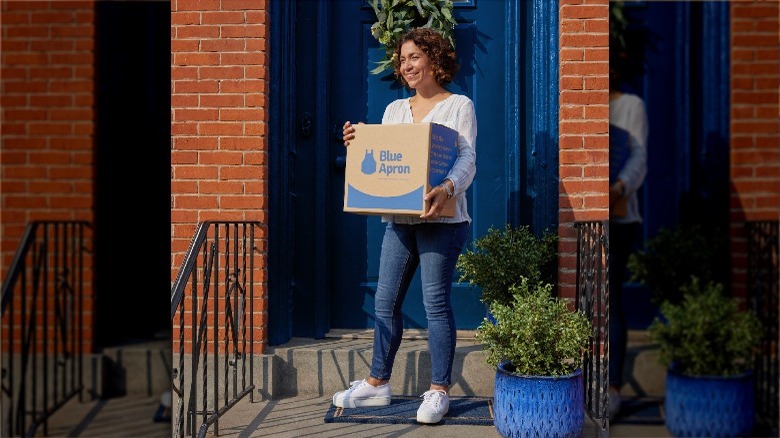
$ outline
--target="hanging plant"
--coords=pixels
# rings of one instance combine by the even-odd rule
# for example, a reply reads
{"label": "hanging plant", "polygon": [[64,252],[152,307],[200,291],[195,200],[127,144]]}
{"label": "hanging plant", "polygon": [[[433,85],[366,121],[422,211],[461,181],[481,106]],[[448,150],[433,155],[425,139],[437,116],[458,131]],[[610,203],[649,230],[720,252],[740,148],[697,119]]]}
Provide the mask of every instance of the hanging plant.
{"label": "hanging plant", "polygon": [[455,47],[453,32],[456,22],[453,16],[453,5],[451,0],[371,0],[371,5],[378,20],[371,27],[372,36],[385,47],[385,55],[378,63],[377,67],[371,70],[371,74],[378,74],[388,69],[393,71],[393,59],[398,42],[404,32],[412,28],[431,28],[439,32]]}

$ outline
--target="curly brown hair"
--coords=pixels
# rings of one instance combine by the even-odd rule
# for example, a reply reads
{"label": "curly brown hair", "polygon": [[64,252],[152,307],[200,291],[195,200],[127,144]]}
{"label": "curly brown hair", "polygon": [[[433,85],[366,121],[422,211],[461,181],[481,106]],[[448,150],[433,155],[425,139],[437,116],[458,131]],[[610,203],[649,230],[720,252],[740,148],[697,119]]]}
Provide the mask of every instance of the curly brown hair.
{"label": "curly brown hair", "polygon": [[407,82],[400,71],[400,54],[402,45],[407,41],[411,41],[425,53],[428,57],[435,75],[435,79],[439,85],[444,86],[452,82],[459,69],[459,65],[456,58],[456,53],[453,47],[450,43],[441,33],[429,28],[415,28],[404,33],[397,44],[393,58],[394,73],[395,77],[401,81],[404,86],[408,86]]}

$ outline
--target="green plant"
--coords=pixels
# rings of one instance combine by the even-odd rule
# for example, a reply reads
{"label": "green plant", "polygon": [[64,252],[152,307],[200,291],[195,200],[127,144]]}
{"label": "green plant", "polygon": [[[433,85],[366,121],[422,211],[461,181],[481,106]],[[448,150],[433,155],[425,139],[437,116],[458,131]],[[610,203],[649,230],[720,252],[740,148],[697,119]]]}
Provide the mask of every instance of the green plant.
{"label": "green plant", "polygon": [[507,305],[497,302],[491,303],[490,310],[496,321],[495,325],[486,318],[477,329],[476,337],[484,346],[487,356],[486,360],[488,364],[495,366],[504,361],[508,362],[516,375],[557,376],[570,374],[580,367],[592,333],[591,325],[586,315],[580,310],[572,311],[564,300],[552,296],[553,284],[540,282],[533,286],[527,278],[521,278],[520,282],[510,288],[512,295],[512,302]]}
{"label": "green plant", "polygon": [[725,235],[716,229],[706,229],[700,225],[681,225],[671,229],[661,229],[657,235],[647,240],[643,249],[630,255],[627,266],[631,273],[631,279],[650,288],[652,293],[652,300],[656,305],[666,301],[677,303],[681,300],[680,287],[688,283],[691,276],[725,282],[722,276],[729,271],[722,256],[727,253]]}
{"label": "green plant", "polygon": [[488,305],[493,302],[509,304],[513,298],[509,288],[524,276],[534,285],[540,281],[555,283],[558,236],[545,230],[542,237],[537,237],[528,226],[513,227],[507,223],[503,230],[491,227],[484,236],[472,242],[472,249],[468,249],[459,256],[456,267],[461,273],[459,281],[467,281],[472,285],[482,288],[482,301]]}
{"label": "green plant", "polygon": [[609,2],[609,24],[610,38],[614,40],[617,44],[617,48],[624,50],[626,49],[626,43],[624,38],[624,34],[629,25],[628,21],[624,14],[624,2],[620,0]]}
{"label": "green plant", "polygon": [[659,344],[659,361],[664,365],[675,363],[681,372],[692,375],[715,375],[724,376],[742,373],[752,366],[752,355],[761,342],[761,325],[759,320],[751,311],[741,310],[736,300],[724,295],[723,284],[710,281],[704,286],[697,277],[692,277],[690,282],[682,287],[683,298],[681,304],[662,303],[661,308],[663,319],[656,317],[649,327],[650,338]]}
{"label": "green plant", "polygon": [[412,28],[431,28],[439,32],[455,47],[453,32],[456,22],[453,16],[453,5],[451,0],[371,0],[370,3],[378,20],[371,27],[372,36],[385,47],[385,55],[378,63],[377,67],[370,72],[375,75],[387,69],[393,70],[393,59],[398,41],[404,32]]}

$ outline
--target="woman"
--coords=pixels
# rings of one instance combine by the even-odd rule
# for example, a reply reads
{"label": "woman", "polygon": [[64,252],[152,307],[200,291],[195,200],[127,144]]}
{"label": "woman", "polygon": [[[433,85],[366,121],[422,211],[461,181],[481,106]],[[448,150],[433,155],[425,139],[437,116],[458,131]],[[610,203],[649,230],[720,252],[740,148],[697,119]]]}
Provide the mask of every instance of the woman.
{"label": "woman", "polygon": [[643,184],[647,173],[647,153],[648,123],[644,101],[637,95],[620,91],[618,84],[623,77],[618,68],[610,66],[609,112],[610,118],[610,175],[615,174],[614,181],[610,180],[609,263],[609,304],[610,308],[609,329],[609,418],[614,419],[620,411],[621,402],[620,389],[623,384],[623,374],[627,341],[627,329],[625,317],[622,307],[623,284],[626,276],[628,258],[633,251],[638,240],[642,218],[640,213],[637,193]]}
{"label": "woman", "polygon": [[[454,48],[439,33],[430,29],[412,29],[402,36],[395,52],[394,73],[404,85],[415,91],[412,97],[393,101],[385,109],[382,124],[433,122],[459,131],[458,155],[454,165],[442,184],[431,189],[424,198],[431,202],[429,210],[419,216],[383,216],[382,220],[387,223],[381,251],[379,276],[375,301],[375,323],[372,361],[369,376],[364,380],[352,382],[349,389],[336,393],[333,398],[334,405],[340,407],[382,406],[390,404],[391,395],[389,382],[395,356],[401,343],[403,328],[401,305],[417,267],[421,266],[423,298],[428,324],[429,351],[431,356],[432,378],[430,389],[423,394],[423,401],[417,413],[417,422],[437,424],[448,411],[452,368],[456,343],[456,330],[450,295],[456,261],[464,246],[471,220],[468,214],[465,193],[475,177],[475,145],[477,126],[473,103],[468,97],[449,92],[444,87],[452,81],[458,69]],[[446,199],[456,197],[456,216],[445,218],[439,215]],[[343,137],[346,147],[355,137],[355,128],[347,121],[343,128]]]}

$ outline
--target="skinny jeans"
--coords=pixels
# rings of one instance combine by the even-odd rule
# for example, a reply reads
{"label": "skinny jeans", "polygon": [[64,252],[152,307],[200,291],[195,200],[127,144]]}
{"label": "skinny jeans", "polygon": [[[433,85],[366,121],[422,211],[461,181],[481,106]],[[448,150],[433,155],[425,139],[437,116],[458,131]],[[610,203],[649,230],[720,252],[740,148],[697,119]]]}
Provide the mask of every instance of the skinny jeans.
{"label": "skinny jeans", "polygon": [[626,280],[628,258],[634,249],[639,236],[640,228],[640,222],[624,224],[610,222],[609,237],[609,384],[620,388],[624,381],[623,377],[625,357],[627,346],[627,325],[625,315],[622,307],[623,299],[623,284]]}
{"label": "skinny jeans", "polygon": [[451,301],[452,281],[457,260],[465,244],[469,227],[469,222],[453,223],[435,223],[401,224],[389,222],[386,227],[381,250],[379,275],[375,303],[375,324],[373,344],[373,353],[370,376],[379,380],[390,380],[395,357],[402,339],[403,327],[402,305],[412,279],[419,265],[421,272],[423,303],[428,324],[428,346],[431,359],[432,385],[450,386],[456,339],[456,327]]}

